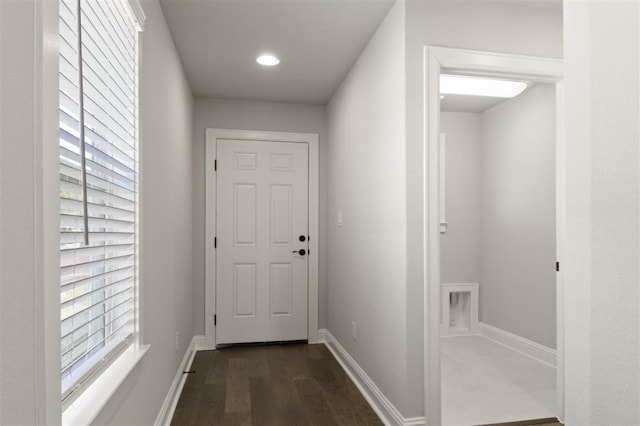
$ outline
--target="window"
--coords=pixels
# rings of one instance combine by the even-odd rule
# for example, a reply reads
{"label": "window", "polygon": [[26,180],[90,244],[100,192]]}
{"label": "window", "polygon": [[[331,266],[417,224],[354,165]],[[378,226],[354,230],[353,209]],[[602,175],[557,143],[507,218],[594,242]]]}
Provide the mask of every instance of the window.
{"label": "window", "polygon": [[136,340],[136,311],[138,170],[137,138],[138,104],[137,93],[139,10],[131,6],[131,0],[59,0],[60,67],[59,84],[60,238],[61,383],[63,401],[70,400],[123,350]]}

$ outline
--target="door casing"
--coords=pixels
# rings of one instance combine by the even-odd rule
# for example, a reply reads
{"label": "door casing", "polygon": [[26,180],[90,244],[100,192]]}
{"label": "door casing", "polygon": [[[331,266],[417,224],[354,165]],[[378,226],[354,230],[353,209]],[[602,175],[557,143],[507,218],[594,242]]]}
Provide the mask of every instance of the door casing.
{"label": "door casing", "polygon": [[[557,260],[562,264],[564,253],[565,229],[565,169],[564,114],[563,61],[555,59],[430,46],[423,46],[423,53],[423,203],[423,246],[424,256],[423,275],[424,363],[425,415],[427,424],[434,425],[441,424],[440,320],[440,281],[440,216],[439,175],[440,161],[439,148],[440,126],[440,105],[439,82],[441,69],[472,74],[498,76],[555,84],[556,90],[556,238]],[[564,273],[561,267],[556,276],[557,348],[557,415],[562,420],[564,416],[564,343],[565,339],[564,308]]]}
{"label": "door casing", "polygon": [[274,142],[307,143],[309,147],[309,245],[310,253],[308,259],[308,339],[309,343],[316,343],[320,341],[318,330],[318,296],[319,238],[319,158],[318,135],[309,133],[281,132],[207,128],[206,132],[205,155],[206,172],[205,253],[205,337],[202,349],[215,349],[215,329],[214,320],[216,301],[216,258],[215,254],[216,220],[216,205],[217,201],[215,164],[218,139],[244,140]]}

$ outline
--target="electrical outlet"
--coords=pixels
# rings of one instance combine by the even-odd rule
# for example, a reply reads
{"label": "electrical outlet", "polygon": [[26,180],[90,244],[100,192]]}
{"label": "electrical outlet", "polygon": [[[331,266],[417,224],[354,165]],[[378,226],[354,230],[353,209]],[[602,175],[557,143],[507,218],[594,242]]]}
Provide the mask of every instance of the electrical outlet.
{"label": "electrical outlet", "polygon": [[352,337],[354,341],[357,340],[357,331],[356,322],[352,322]]}
{"label": "electrical outlet", "polygon": [[178,351],[179,347],[179,331],[176,331],[175,342],[175,350]]}

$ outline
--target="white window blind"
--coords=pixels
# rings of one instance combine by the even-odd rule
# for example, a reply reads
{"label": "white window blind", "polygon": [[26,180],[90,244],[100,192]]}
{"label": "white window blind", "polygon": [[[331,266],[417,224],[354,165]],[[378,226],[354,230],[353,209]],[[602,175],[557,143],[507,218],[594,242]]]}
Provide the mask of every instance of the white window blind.
{"label": "white window blind", "polygon": [[137,156],[137,53],[138,27],[127,0],[59,0],[60,63],[59,155],[60,163],[60,239],[61,379],[63,401],[77,391],[134,340],[136,328],[137,198],[138,175]]}

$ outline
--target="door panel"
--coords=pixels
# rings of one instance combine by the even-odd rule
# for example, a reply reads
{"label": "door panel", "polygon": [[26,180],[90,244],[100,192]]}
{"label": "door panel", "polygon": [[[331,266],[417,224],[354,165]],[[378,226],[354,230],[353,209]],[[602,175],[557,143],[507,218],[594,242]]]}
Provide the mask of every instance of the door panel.
{"label": "door panel", "polygon": [[308,236],[308,144],[300,143],[217,140],[217,209],[216,234],[217,238],[216,305],[217,324],[216,329],[216,344],[296,340],[307,339],[308,254],[301,255],[298,251],[304,248],[308,253],[308,241],[300,242],[299,235]]}
{"label": "door panel", "polygon": [[292,246],[292,203],[293,189],[291,185],[272,185],[270,201],[271,211],[270,219],[271,223],[271,246]]}
{"label": "door panel", "polygon": [[256,291],[257,269],[256,264],[234,264],[233,282],[234,310],[233,314],[234,318],[256,317],[256,302],[257,296]]}
{"label": "door panel", "polygon": [[256,246],[256,241],[257,196],[255,184],[240,184],[234,183],[234,221],[234,246]]}
{"label": "door panel", "polygon": [[292,264],[270,264],[270,314],[273,316],[291,316],[292,308]]}

